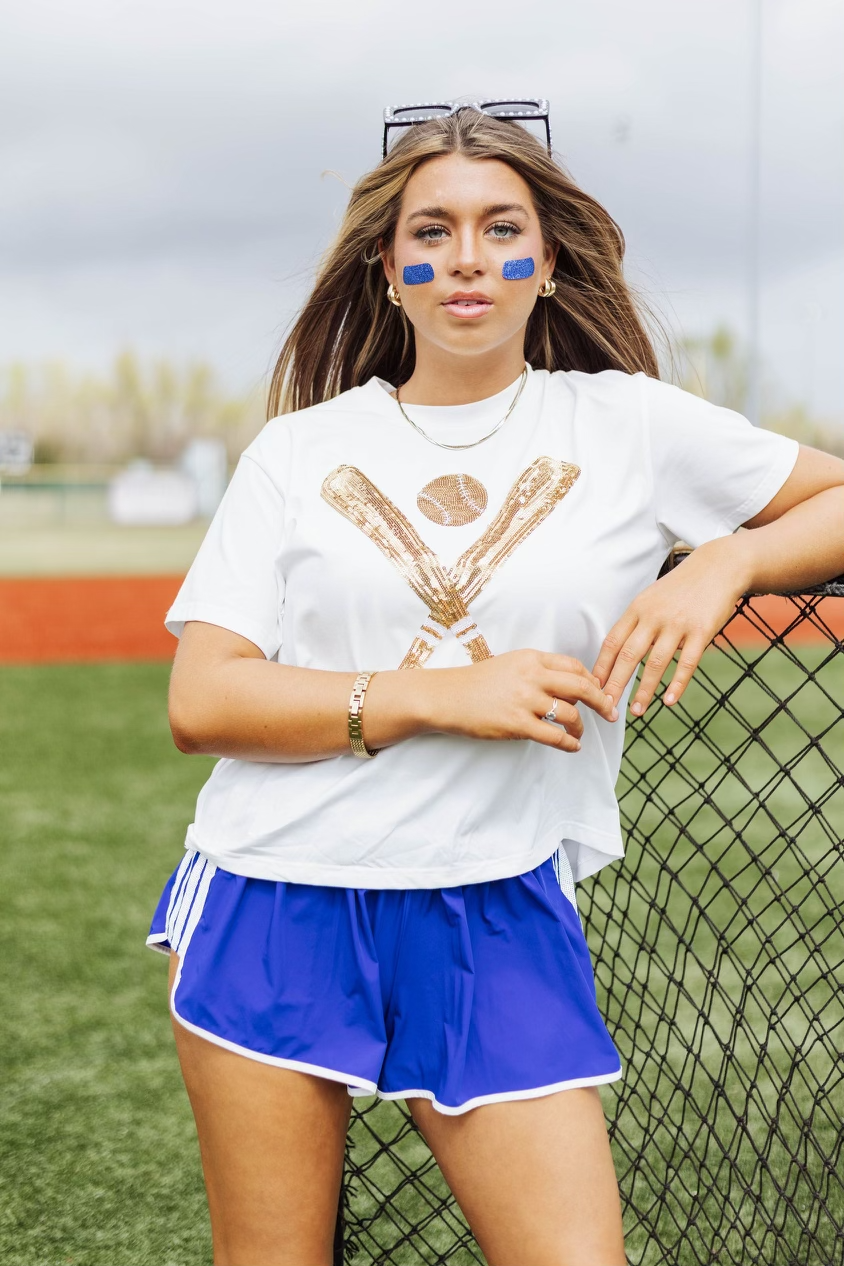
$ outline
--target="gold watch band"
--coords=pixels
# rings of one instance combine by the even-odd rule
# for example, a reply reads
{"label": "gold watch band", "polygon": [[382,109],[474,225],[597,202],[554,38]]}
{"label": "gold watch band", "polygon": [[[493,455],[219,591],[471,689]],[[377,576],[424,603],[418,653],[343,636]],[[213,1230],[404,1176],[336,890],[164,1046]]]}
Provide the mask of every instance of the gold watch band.
{"label": "gold watch band", "polygon": [[362,731],[362,720],[365,697],[369,683],[375,674],[374,672],[363,672],[358,675],[354,683],[349,703],[348,720],[348,730],[351,749],[354,755],[364,759],[369,759],[376,755],[380,749],[368,749],[364,743]]}

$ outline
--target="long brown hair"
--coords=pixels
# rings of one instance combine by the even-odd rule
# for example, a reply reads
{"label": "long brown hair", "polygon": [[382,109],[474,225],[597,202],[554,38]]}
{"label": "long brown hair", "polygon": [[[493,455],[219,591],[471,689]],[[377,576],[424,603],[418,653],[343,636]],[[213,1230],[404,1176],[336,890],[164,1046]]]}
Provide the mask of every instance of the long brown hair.
{"label": "long brown hair", "polygon": [[327,253],[310,296],[283,345],[270,383],[268,417],[320,403],[376,375],[397,385],[407,380],[414,366],[413,333],[405,314],[389,302],[377,242],[392,243],[405,186],[421,162],[454,152],[476,159],[497,159],[510,165],[530,187],[545,241],[558,247],[555,296],[537,303],[527,325],[525,359],[536,369],[598,372],[607,368],[659,377],[655,350],[622,272],[625,238],[612,217],[595,199],[580,189],[534,136],[521,127],[467,108],[447,117],[409,127],[380,164],[355,184],[337,239]]}

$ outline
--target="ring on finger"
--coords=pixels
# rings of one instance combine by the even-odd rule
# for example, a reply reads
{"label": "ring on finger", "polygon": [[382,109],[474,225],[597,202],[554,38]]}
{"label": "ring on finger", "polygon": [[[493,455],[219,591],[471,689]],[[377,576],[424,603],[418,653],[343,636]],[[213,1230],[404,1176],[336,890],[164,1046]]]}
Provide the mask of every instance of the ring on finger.
{"label": "ring on finger", "polygon": [[551,708],[545,713],[542,719],[549,722],[554,723],[556,722],[556,710],[558,705],[558,701],[556,698],[552,698]]}

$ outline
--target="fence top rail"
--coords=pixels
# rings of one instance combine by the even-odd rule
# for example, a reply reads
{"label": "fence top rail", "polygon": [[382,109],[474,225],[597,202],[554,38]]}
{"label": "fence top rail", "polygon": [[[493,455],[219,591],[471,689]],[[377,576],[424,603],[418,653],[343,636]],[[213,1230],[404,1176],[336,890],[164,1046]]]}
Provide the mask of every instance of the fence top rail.
{"label": "fence top rail", "polygon": [[[819,595],[826,597],[844,597],[844,573],[812,586],[805,586],[795,590],[776,591],[778,596],[786,596]],[[681,542],[671,550],[664,566],[663,572],[674,568],[693,552],[693,547]],[[760,596],[751,591],[742,595],[746,597]]]}

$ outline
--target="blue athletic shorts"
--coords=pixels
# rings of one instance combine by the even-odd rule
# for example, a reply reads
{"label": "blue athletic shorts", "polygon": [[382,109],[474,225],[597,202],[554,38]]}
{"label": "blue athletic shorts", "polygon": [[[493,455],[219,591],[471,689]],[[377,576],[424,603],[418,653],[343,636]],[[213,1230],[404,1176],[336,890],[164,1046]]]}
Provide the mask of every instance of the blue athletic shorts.
{"label": "blue athletic shorts", "polygon": [[425,1097],[442,1113],[457,1114],[489,1102],[537,1097],[568,1088],[611,1082],[622,1076],[619,1057],[598,1009],[590,957],[576,907],[560,886],[558,854],[521,876],[447,888],[395,890],[332,887],[247,878],[218,868],[196,851],[189,851],[165,887],[152,923],[148,945],[179,954],[180,962],[171,997],[171,1011],[182,1026],[214,1043],[253,1059],[343,1082],[351,1095],[376,1095],[388,1099]]}

